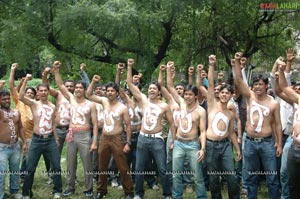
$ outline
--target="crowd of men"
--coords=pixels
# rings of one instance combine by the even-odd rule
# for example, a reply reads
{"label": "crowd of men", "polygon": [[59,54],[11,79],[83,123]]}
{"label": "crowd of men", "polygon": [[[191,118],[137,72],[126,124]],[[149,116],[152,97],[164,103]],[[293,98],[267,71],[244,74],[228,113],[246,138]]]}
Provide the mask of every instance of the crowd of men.
{"label": "crowd of men", "polygon": [[[236,53],[231,63],[234,80],[234,85],[229,85],[224,79],[223,73],[219,73],[216,82],[214,77],[217,60],[215,54],[208,57],[208,74],[202,64],[188,69],[188,84],[175,84],[176,70],[174,62],[170,61],[165,65],[160,66],[158,80],[149,82],[147,95],[141,91],[141,74],[133,75],[134,59],[128,59],[126,84],[124,88],[120,87],[121,77],[126,68],[124,63],[118,63],[116,81],[102,84],[100,75],[93,75],[91,82],[85,70],[85,64],[80,65],[81,81],[62,80],[60,72],[61,62],[55,61],[52,68],[45,68],[42,74],[42,83],[35,88],[26,86],[32,77],[29,73],[21,80],[19,85],[15,87],[14,76],[19,64],[12,63],[9,80],[9,92],[3,88],[5,81],[0,82],[0,199],[5,198],[5,175],[10,174],[10,195],[17,199],[28,199],[33,197],[34,175],[42,154],[49,176],[49,183],[53,183],[52,198],[73,197],[76,187],[77,154],[79,151],[84,173],[84,197],[99,199],[104,198],[108,192],[108,182],[124,190],[126,199],[144,199],[144,177],[151,189],[158,190],[157,177],[161,185],[164,199],[182,199],[184,190],[192,192],[194,187],[196,199],[208,198],[207,191],[209,191],[212,199],[222,199],[221,183],[226,183],[228,188],[228,198],[239,199],[241,195],[253,199],[258,198],[258,190],[261,181],[266,180],[269,198],[273,199],[286,198],[298,198],[300,194],[300,123],[300,114],[298,110],[300,99],[300,84],[291,84],[291,67],[294,56],[294,49],[288,49],[286,59],[280,57],[275,61],[270,77],[260,74],[252,78],[249,86],[245,73],[247,60],[240,52]],[[66,146],[66,175],[62,175],[61,156],[64,146]],[[48,78],[53,73],[58,90],[49,87]],[[55,105],[48,100],[49,94],[55,98]],[[93,191],[93,181],[97,182],[97,191]],[[62,183],[62,177],[66,176],[66,187]],[[11,107],[11,95],[15,105],[15,109]],[[268,95],[268,90],[273,90],[274,96]],[[24,183],[20,192],[20,177]],[[196,86],[193,77],[196,69]]]}

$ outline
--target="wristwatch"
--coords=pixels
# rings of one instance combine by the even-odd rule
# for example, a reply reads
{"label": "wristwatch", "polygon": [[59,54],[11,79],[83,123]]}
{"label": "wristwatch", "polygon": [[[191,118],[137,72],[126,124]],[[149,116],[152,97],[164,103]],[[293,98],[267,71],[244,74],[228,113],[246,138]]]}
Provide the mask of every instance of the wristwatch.
{"label": "wristwatch", "polygon": [[125,143],[129,145],[130,147],[131,145],[131,141],[126,141]]}

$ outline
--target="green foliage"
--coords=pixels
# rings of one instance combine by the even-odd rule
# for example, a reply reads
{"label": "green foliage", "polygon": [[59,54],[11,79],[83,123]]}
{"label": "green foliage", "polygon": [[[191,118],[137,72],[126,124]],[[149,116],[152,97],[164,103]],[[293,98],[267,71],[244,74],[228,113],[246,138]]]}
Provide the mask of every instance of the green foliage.
{"label": "green foliage", "polygon": [[187,67],[201,63],[207,63],[207,56],[212,53],[216,54],[218,58],[218,69],[226,70],[234,53],[240,50],[255,63],[271,63],[279,55],[283,55],[286,48],[294,46],[300,40],[293,34],[299,32],[299,10],[282,12],[278,11],[263,12],[260,8],[261,1],[257,0],[252,1],[244,0],[237,1],[229,0],[218,1],[214,0],[197,1],[193,0],[182,1],[178,0],[97,0],[93,1],[87,0],[72,1],[58,0],[24,0],[18,1],[0,1],[1,29],[0,33],[1,49],[0,47],[1,62],[0,71],[5,71],[5,67],[14,62],[20,63],[22,70],[33,73],[34,77],[40,77],[42,69],[46,66],[51,66],[54,60],[60,60],[66,68],[63,72],[63,78],[78,78],[78,72],[79,64],[83,62],[87,63],[87,72],[91,76],[96,73],[102,76],[103,81],[110,81],[114,79],[115,71],[115,63],[124,62],[130,57],[136,60],[135,70],[144,74],[145,82],[156,77],[155,69],[161,64],[170,60],[174,60],[179,73],[186,74]]}

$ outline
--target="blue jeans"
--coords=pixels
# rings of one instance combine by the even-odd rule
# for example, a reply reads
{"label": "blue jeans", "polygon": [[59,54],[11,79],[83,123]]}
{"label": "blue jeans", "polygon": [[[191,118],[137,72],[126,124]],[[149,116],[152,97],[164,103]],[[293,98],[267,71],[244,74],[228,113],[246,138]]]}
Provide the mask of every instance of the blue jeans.
{"label": "blue jeans", "polygon": [[163,139],[146,137],[142,135],[139,135],[138,140],[137,146],[136,161],[136,170],[137,174],[135,177],[135,185],[136,183],[135,189],[136,195],[138,195],[141,197],[145,196],[144,195],[144,187],[143,189],[144,181],[144,174],[146,166],[146,164],[149,158],[149,153],[153,156],[157,166],[158,172],[160,176],[164,196],[171,196],[172,194],[170,183],[168,181],[166,173],[166,157],[165,144]]}
{"label": "blue jeans", "polygon": [[[197,153],[200,149],[200,144],[198,141],[188,142],[183,142],[176,140],[174,141],[173,156],[173,195],[175,199],[182,199],[183,191],[183,176],[190,174],[194,175],[195,186],[196,190],[196,198],[199,199],[203,198],[207,198],[207,195],[203,176],[202,169],[202,163],[199,163],[197,159],[198,159]],[[192,170],[188,171],[187,172],[184,168],[185,160],[188,159],[189,164]]]}
{"label": "blue jeans", "polygon": [[287,167],[289,177],[288,182],[290,197],[293,199],[298,199],[300,195],[300,152],[300,146],[299,144],[295,144],[293,143],[289,150],[288,154]]}
{"label": "blue jeans", "polygon": [[[0,199],[4,198],[5,188],[5,182],[6,174],[9,170],[10,174],[10,193],[13,194],[19,191],[19,171],[20,151],[20,144],[18,141],[17,143],[12,145],[8,144],[0,143]],[[9,164],[9,168],[8,170],[8,166]]]}
{"label": "blue jeans", "polygon": [[246,138],[245,143],[244,152],[244,156],[245,168],[248,173],[245,179],[247,185],[248,195],[249,199],[257,199],[258,183],[258,175],[261,171],[260,166],[260,162],[262,162],[263,169],[261,170],[265,172],[267,187],[268,185],[269,199],[280,199],[280,186],[278,176],[277,166],[276,149],[274,146],[274,138],[268,138],[263,141],[259,142]]}
{"label": "blue jeans", "polygon": [[207,165],[207,170],[209,177],[209,183],[212,199],[222,199],[220,180],[219,178],[223,174],[228,184],[228,192],[229,198],[234,199],[240,199],[240,191],[239,187],[238,178],[236,174],[234,163],[234,158],[231,144],[228,139],[221,141],[213,141],[207,140],[206,145],[206,155],[205,157]]}
{"label": "blue jeans", "polygon": [[290,197],[288,185],[288,177],[287,162],[289,149],[291,146],[293,142],[292,138],[293,137],[289,136],[286,141],[284,146],[283,151],[281,158],[280,178],[282,192],[281,199],[289,199]]}
{"label": "blue jeans", "polygon": [[28,163],[26,171],[27,171],[26,175],[25,176],[23,188],[23,195],[32,197],[33,196],[32,189],[33,182],[36,169],[37,166],[41,155],[48,157],[52,166],[52,174],[54,186],[53,191],[53,193],[61,193],[62,191],[62,185],[61,170],[58,147],[53,136],[53,135],[47,138],[43,138],[36,136],[38,135],[33,134],[32,140],[28,153]]}

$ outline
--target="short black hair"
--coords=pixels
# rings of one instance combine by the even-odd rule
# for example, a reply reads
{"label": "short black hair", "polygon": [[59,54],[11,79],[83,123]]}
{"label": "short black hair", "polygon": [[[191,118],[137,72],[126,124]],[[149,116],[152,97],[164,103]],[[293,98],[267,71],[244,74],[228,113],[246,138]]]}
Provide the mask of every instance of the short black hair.
{"label": "short black hair", "polygon": [[75,87],[77,84],[81,84],[83,87],[85,91],[87,88],[86,82],[85,82],[81,80],[77,81],[76,81],[74,85]]}
{"label": "short black hair", "polygon": [[25,90],[26,93],[28,89],[29,91],[29,89],[33,91],[32,92],[34,93],[35,96],[37,92],[35,88],[31,87],[27,87]]}
{"label": "short black hair", "polygon": [[38,91],[40,87],[46,87],[49,91],[50,89],[50,87],[48,83],[41,83],[37,85],[37,89]]}
{"label": "short black hair", "polygon": [[232,95],[234,92],[234,90],[233,86],[232,86],[228,84],[221,84],[220,90],[218,91],[221,91],[225,89],[227,89]]}
{"label": "short black hair", "polygon": [[192,85],[186,85],[184,88],[184,92],[188,91],[192,91],[196,97],[197,95],[198,97],[198,88],[196,86]]}
{"label": "short black hair", "polygon": [[159,91],[161,91],[161,87],[159,83],[157,83],[159,82],[154,80],[150,82],[148,87],[152,84],[156,85]]}
{"label": "short black hair", "polygon": [[6,96],[10,96],[10,92],[8,90],[4,89],[0,89],[0,96],[2,97]]}
{"label": "short black hair", "polygon": [[255,76],[251,79],[253,79],[252,82],[252,86],[255,82],[256,83],[261,80],[262,80],[267,86],[269,81],[267,76],[261,73],[262,74],[259,74]]}
{"label": "short black hair", "polygon": [[114,82],[109,82],[105,85],[106,87],[106,92],[108,88],[111,87],[119,93],[119,86]]}

